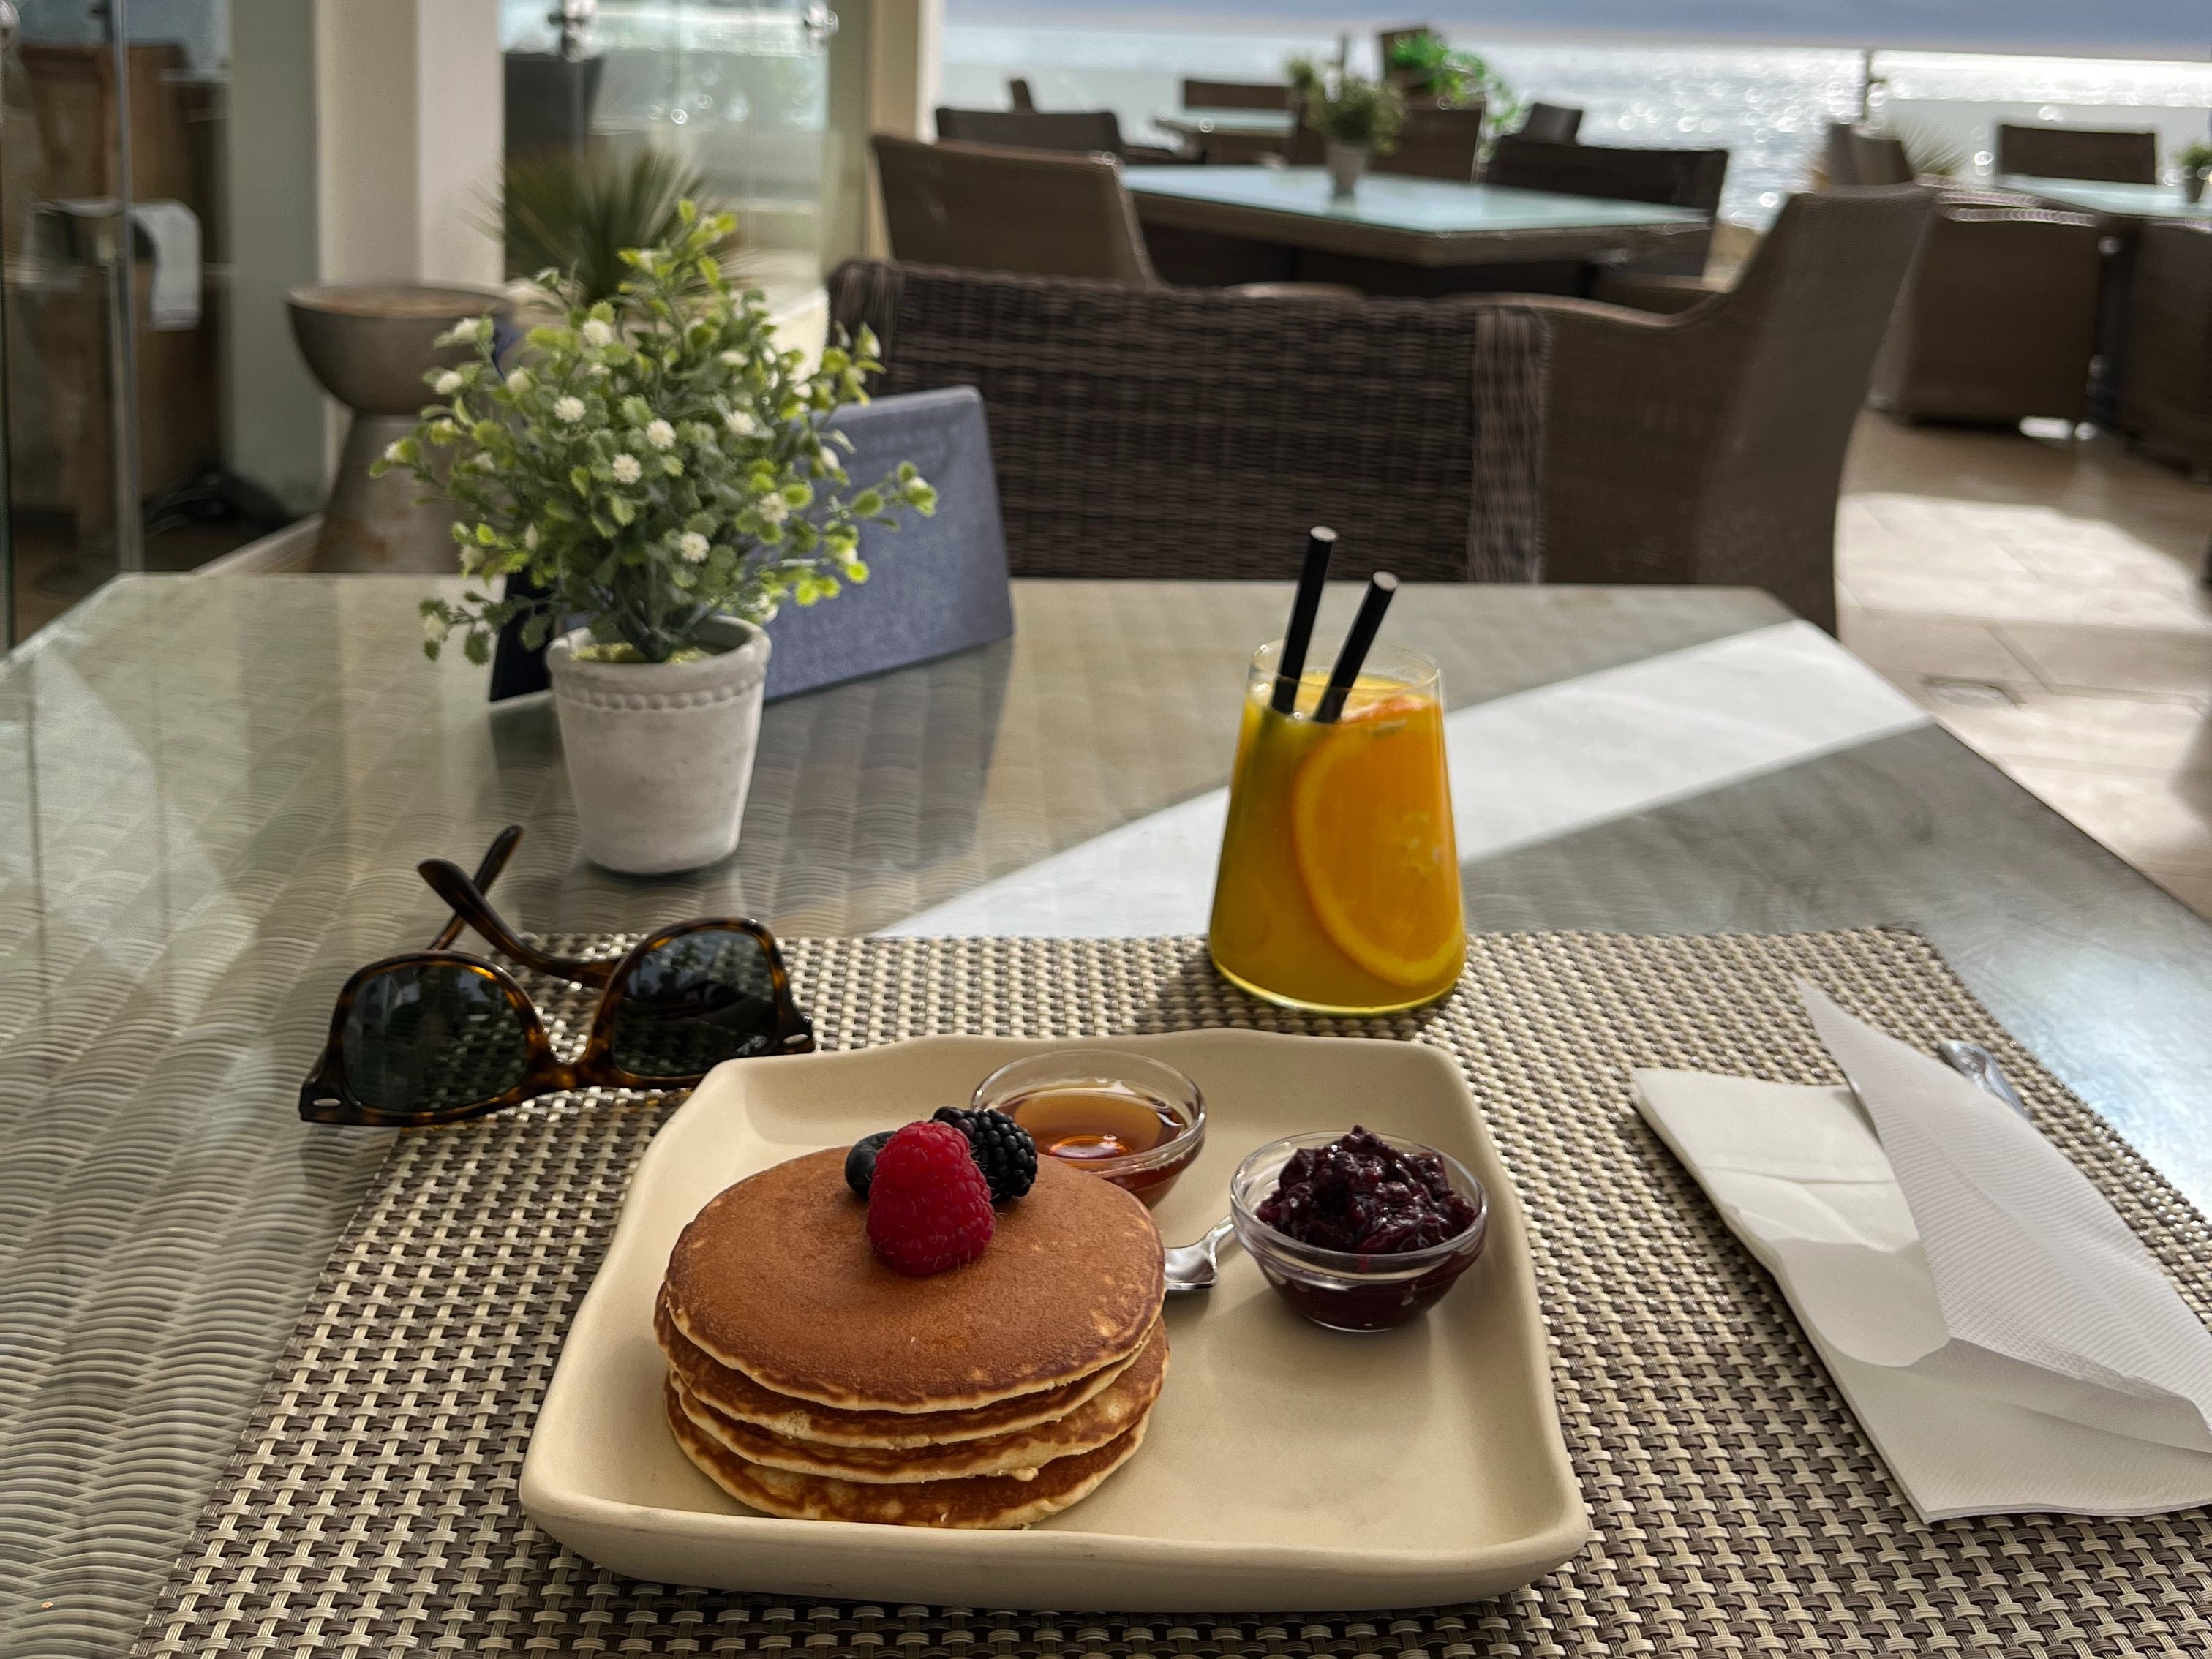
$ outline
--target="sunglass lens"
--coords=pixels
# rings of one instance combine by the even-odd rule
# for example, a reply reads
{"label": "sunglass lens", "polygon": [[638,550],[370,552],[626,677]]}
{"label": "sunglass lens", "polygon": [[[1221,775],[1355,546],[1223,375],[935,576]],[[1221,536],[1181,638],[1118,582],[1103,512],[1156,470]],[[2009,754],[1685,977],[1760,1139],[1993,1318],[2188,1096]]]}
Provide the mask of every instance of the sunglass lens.
{"label": "sunglass lens", "polygon": [[780,1026],[766,949],[751,934],[732,929],[706,927],[664,940],[641,957],[621,987],[610,1036],[613,1063],[635,1078],[656,1080],[696,1078],[726,1060],[761,1053],[773,1046]]}
{"label": "sunglass lens", "polygon": [[459,963],[405,964],[385,970],[359,987],[346,1018],[341,1049],[348,1085],[362,1106],[392,1115],[433,1116],[495,1098],[524,1080],[531,1053],[521,1017],[491,974]]}

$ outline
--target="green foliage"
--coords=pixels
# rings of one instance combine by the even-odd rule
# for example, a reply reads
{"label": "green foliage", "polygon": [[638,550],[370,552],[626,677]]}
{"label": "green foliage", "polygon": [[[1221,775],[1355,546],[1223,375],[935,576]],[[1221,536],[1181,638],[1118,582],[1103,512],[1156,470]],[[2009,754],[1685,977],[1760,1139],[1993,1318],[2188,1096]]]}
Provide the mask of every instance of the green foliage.
{"label": "green foliage", "polygon": [[372,472],[407,470],[458,509],[454,532],[461,574],[483,582],[521,573],[551,592],[544,601],[504,599],[471,590],[459,601],[423,599],[427,652],[434,658],[451,631],[464,629],[468,658],[483,662],[501,625],[523,616],[527,642],[541,644],[562,614],[584,613],[595,640],[658,664],[695,643],[702,624],[718,613],[764,623],[787,599],[807,606],[868,575],[857,554],[860,520],[896,524],[903,511],[932,514],[937,495],[910,463],[851,495],[836,437],[823,428],[839,404],[866,401],[862,377],[878,367],[872,335],[835,338],[810,374],[799,351],[778,351],[763,296],[733,292],[714,253],[732,222],[702,216],[688,199],[679,205],[677,233],[658,246],[623,252],[629,276],[611,298],[586,303],[580,283],[548,270],[538,279],[567,302],[563,324],[532,329],[515,364],[501,372],[489,317],[465,321],[440,342],[474,345],[475,361],[425,376],[438,396],[412,434],[392,444]]}
{"label": "green foliage", "polygon": [[1424,28],[1394,42],[1387,71],[1405,82],[1408,89],[1448,107],[1462,107],[1479,101],[1485,105],[1487,126],[1502,132],[1516,125],[1522,106],[1507,82],[1478,53],[1450,48],[1443,37]]}
{"label": "green foliage", "polygon": [[508,160],[502,174],[501,223],[509,273],[526,276],[550,267],[573,280],[575,295],[586,306],[613,298],[630,272],[623,258],[624,250],[664,246],[684,233],[680,204],[703,198],[705,175],[661,150],[642,150],[627,163],[598,149],[580,155],[557,152],[527,155]]}
{"label": "green foliage", "polygon": [[2202,173],[2212,169],[2212,144],[2198,140],[2183,148],[2176,156],[2176,161],[2185,175]]}
{"label": "green foliage", "polygon": [[1343,144],[1365,146],[1379,155],[1394,152],[1404,112],[1404,100],[1395,87],[1358,77],[1336,66],[1319,66],[1310,58],[1291,58],[1287,72],[1293,92],[1304,103],[1306,122],[1325,138]]}

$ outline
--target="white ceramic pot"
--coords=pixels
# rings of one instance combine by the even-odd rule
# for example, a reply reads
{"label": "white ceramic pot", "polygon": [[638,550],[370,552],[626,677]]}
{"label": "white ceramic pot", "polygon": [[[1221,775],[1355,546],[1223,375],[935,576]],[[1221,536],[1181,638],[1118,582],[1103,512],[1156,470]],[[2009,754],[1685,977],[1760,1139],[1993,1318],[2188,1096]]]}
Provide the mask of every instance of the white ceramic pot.
{"label": "white ceramic pot", "polygon": [[736,848],[753,769],[771,642],[763,630],[738,620],[719,618],[708,624],[699,643],[723,647],[705,659],[680,664],[605,663],[578,659],[574,653],[590,636],[581,629],[553,641],[546,656],[584,852],[592,863],[629,874],[662,874],[697,868],[725,858]]}
{"label": "white ceramic pot", "polygon": [[1353,195],[1359,180],[1368,168],[1371,154],[1370,148],[1363,145],[1345,144],[1329,141],[1325,145],[1325,161],[1332,183],[1334,197],[1342,198]]}

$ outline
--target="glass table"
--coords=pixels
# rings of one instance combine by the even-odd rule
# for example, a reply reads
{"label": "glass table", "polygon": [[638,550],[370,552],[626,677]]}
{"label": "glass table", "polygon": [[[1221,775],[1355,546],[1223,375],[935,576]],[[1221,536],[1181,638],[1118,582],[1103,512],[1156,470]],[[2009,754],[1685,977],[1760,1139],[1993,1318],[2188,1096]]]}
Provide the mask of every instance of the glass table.
{"label": "glass table", "polygon": [[1711,228],[1710,215],[1668,206],[1370,172],[1351,197],[1334,197],[1325,168],[1250,167],[1134,167],[1123,173],[1143,224],[1205,231],[1431,268],[1591,258],[1654,251],[1677,239],[1701,236]]}
{"label": "glass table", "polygon": [[[1248,653],[1281,627],[1290,590],[1276,584],[1017,583],[1017,636],[1006,643],[787,701],[768,710],[741,850],[724,866],[665,882],[617,878],[583,866],[551,711],[543,697],[487,707],[484,670],[423,659],[410,578],[128,578],[106,587],[0,665],[0,1653],[114,1655],[132,1639],[389,1136],[302,1126],[293,1104],[344,977],[368,959],[428,941],[443,916],[411,867],[427,855],[471,862],[508,821],[528,833],[494,896],[518,925],[540,931],[633,929],[702,913],[752,913],[785,935],[976,929],[1050,904],[1068,932],[1200,924],[1212,858],[1203,816],[1227,775]],[[2212,1190],[2212,931],[1915,712],[1887,684],[1761,594],[1735,590],[1407,586],[1391,613],[1390,635],[1439,659],[1450,704],[1469,924],[1479,929],[1790,930],[1898,922],[1924,932],[2000,1018],[2202,1206]],[[1349,616],[1351,589],[1331,592],[1323,638]]]}
{"label": "glass table", "polygon": [[2033,196],[2053,205],[2118,219],[2212,219],[2212,201],[2188,202],[2176,185],[2151,185],[2042,178],[2021,175],[2000,175],[1993,181],[1997,187]]}

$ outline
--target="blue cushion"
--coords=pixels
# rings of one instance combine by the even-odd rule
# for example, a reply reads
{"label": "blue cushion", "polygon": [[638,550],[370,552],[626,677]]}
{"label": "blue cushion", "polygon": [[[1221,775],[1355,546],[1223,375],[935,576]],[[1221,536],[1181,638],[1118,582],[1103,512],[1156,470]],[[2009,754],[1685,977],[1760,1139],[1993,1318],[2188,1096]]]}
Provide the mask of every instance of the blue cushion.
{"label": "blue cushion", "polygon": [[872,573],[865,584],[848,585],[837,598],[805,608],[787,602],[767,628],[773,644],[765,692],[771,700],[916,663],[1008,637],[1014,632],[1006,555],[982,401],[973,386],[955,387],[890,397],[838,410],[832,422],[854,445],[844,463],[854,489],[872,485],[902,460],[911,460],[939,492],[939,509],[932,519],[902,512],[898,526],[862,525],[859,552]]}

